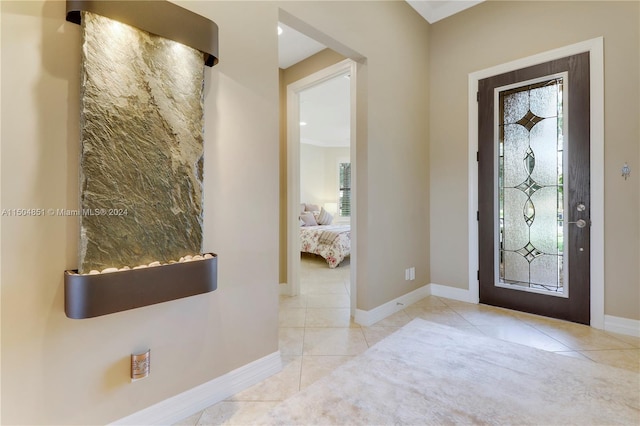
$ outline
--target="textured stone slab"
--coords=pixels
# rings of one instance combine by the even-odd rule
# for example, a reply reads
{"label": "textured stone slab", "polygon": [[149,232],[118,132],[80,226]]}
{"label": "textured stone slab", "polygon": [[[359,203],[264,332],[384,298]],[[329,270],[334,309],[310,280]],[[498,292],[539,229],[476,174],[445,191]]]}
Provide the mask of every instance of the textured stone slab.
{"label": "textured stone slab", "polygon": [[81,200],[79,268],[80,273],[112,267],[133,266],[152,262],[176,260],[184,255],[200,253],[202,244],[203,91],[204,73],[202,52],[88,12],[83,12],[81,144]]}

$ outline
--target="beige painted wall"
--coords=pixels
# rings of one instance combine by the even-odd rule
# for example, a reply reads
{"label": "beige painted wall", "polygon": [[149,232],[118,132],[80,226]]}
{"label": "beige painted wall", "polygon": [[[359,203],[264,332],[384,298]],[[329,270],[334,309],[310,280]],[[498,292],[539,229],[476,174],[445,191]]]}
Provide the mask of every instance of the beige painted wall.
{"label": "beige painted wall", "polygon": [[300,144],[300,201],[306,203],[323,205],[322,201],[325,197],[325,164],[324,153],[321,147],[313,146],[305,144]]}
{"label": "beige painted wall", "polygon": [[317,204],[322,206],[326,203],[338,203],[338,160],[342,158],[348,161],[350,153],[350,147],[323,147],[306,144],[301,144],[300,149],[300,198],[301,202]]}
{"label": "beige painted wall", "polygon": [[[278,82],[276,25],[278,12],[274,4],[256,2],[246,5],[218,2],[191,4],[192,8],[217,22],[220,28],[220,65],[206,69],[204,249],[219,254],[218,289],[212,293],[86,320],[66,319],[63,308],[63,270],[77,268],[78,222],[72,217],[2,217],[1,273],[2,287],[2,424],[104,424],[123,417],[277,351],[278,261]],[[59,1],[1,2],[2,61],[1,208],[76,208],[78,201],[80,27],[64,21],[66,3]],[[129,381],[129,353],[151,347],[151,376],[134,384]]]}
{"label": "beige painted wall", "polygon": [[285,69],[279,69],[280,113],[280,248],[279,275],[280,283],[287,283],[287,181],[288,177],[287,170],[287,86],[299,80],[347,58],[330,49],[325,49],[308,58]]}
{"label": "beige painted wall", "polygon": [[553,8],[544,2],[510,1],[489,1],[431,25],[429,36],[430,61],[429,78],[431,94],[430,105],[431,248],[431,282],[467,289],[468,250],[467,203],[468,116],[467,107],[467,74],[510,61],[600,36],[604,36],[605,71],[605,314],[640,320],[640,216],[640,173],[636,172],[625,182],[619,171],[626,161],[633,170],[640,171],[639,131],[640,103],[640,2],[553,2]]}

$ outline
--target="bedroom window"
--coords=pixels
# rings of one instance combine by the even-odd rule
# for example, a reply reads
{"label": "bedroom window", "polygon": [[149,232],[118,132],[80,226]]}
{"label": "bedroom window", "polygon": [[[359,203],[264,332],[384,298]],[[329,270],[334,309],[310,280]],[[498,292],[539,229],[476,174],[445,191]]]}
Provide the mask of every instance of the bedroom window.
{"label": "bedroom window", "polygon": [[351,163],[341,162],[339,165],[339,195],[338,212],[340,217],[350,217],[351,211]]}

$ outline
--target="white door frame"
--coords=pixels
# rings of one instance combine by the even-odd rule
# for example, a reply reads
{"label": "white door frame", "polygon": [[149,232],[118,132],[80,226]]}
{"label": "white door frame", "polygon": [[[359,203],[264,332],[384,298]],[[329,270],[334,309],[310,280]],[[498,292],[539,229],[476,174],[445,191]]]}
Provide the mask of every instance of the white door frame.
{"label": "white door frame", "polygon": [[590,322],[592,327],[603,329],[605,325],[604,304],[604,71],[603,38],[599,37],[486,69],[470,73],[468,78],[469,90],[468,106],[469,114],[468,188],[469,264],[469,300],[478,303],[479,297],[479,284],[477,279],[478,263],[478,224],[477,220],[478,200],[478,167],[476,154],[478,150],[478,105],[477,101],[478,81],[485,78],[584,52],[590,52],[590,172],[591,194],[591,244],[590,273],[591,277],[590,298]]}
{"label": "white door frame", "polygon": [[357,63],[350,59],[346,59],[338,63],[321,70],[287,86],[287,251],[287,288],[285,292],[292,296],[299,295],[300,255],[299,220],[294,219],[299,216],[300,210],[300,144],[299,111],[299,96],[300,92],[340,75],[350,72],[350,149],[352,185],[351,204],[351,234],[350,279],[351,309],[353,314],[355,309],[356,281],[355,253],[356,241],[355,226],[356,214],[356,157],[356,93]]}

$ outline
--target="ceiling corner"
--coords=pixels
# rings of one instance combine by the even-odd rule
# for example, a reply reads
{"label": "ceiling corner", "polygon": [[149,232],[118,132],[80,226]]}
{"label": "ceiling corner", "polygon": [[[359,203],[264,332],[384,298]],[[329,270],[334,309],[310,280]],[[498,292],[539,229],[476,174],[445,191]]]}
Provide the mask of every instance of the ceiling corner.
{"label": "ceiling corner", "polygon": [[431,24],[474,6],[483,2],[485,0],[405,0],[412,7],[426,20]]}

